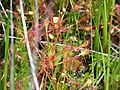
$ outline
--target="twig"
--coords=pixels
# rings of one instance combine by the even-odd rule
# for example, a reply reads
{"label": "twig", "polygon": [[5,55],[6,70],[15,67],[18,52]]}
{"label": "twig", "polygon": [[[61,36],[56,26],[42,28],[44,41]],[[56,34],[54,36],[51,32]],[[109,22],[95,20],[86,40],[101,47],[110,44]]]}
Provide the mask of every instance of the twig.
{"label": "twig", "polygon": [[96,80],[98,81],[94,83],[94,87],[95,86],[100,83],[100,82],[103,78],[104,77],[104,73],[100,73],[102,74],[100,75],[98,80]]}
{"label": "twig", "polygon": [[8,18],[8,16],[0,0],[0,5],[6,17]]}
{"label": "twig", "polygon": [[[94,53],[106,56],[107,58],[108,56],[108,54],[100,52],[94,50],[90,50],[91,53]],[[55,44],[50,42],[45,41],[40,41],[40,43],[47,44]],[[66,46],[68,45],[65,45],[56,43],[57,46],[64,46],[62,47]],[[84,48],[80,48],[80,50],[84,50]],[[115,57],[116,56],[110,55],[111,57]]]}
{"label": "twig", "polygon": [[[13,39],[11,38],[18,39],[24,39],[22,38],[13,36],[9,36],[9,38],[10,38]],[[0,37],[4,38],[6,36],[4,34],[0,34]]]}

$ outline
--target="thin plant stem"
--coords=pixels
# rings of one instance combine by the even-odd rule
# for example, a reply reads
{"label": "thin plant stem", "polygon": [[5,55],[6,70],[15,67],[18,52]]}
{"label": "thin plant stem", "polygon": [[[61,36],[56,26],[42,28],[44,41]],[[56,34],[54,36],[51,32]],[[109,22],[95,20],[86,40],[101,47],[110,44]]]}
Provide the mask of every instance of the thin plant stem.
{"label": "thin plant stem", "polygon": [[5,54],[4,58],[5,62],[4,67],[4,90],[7,90],[7,81],[8,67],[8,58],[9,54],[8,56],[9,52],[8,54],[9,50],[8,47],[9,49],[9,33],[10,23],[8,18],[7,23],[7,28],[5,32],[6,35],[5,40]]}
{"label": "thin plant stem", "polygon": [[109,90],[109,83],[110,71],[110,33],[108,36],[108,58],[107,62],[108,60],[107,65],[107,78],[106,76],[107,79],[106,84],[105,88],[106,86],[106,90]]}
{"label": "thin plant stem", "polygon": [[[38,0],[34,0],[35,4],[35,44],[37,48],[38,46],[38,38],[39,34],[38,29],[39,19],[38,21],[39,16],[38,18],[39,15],[38,10]],[[35,52],[35,54],[36,54],[36,53]]]}
{"label": "thin plant stem", "polygon": [[[102,54],[102,62],[103,60],[102,64],[103,62],[103,66],[104,78],[105,83],[104,88],[106,85],[106,71],[105,58],[103,54]],[[100,45],[101,51],[103,53],[103,48],[101,42],[102,41],[100,41]],[[99,37],[99,41],[100,39]]]}
{"label": "thin plant stem", "polygon": [[108,19],[107,21],[108,17],[107,19],[107,10],[106,6],[107,4],[106,0],[104,0],[104,2],[103,6],[104,4],[103,9],[103,43],[102,41],[103,46],[103,50],[106,51],[107,49],[107,33],[108,25],[107,27],[108,22],[107,24]]}
{"label": "thin plant stem", "polygon": [[115,0],[112,0],[112,8],[111,12],[110,23],[109,31],[108,35],[109,33],[108,38],[108,57],[107,70],[107,81],[106,90],[109,90],[109,86],[110,78],[110,46],[111,42],[110,37],[110,32],[112,25],[113,11],[114,10],[113,7],[114,9]]}
{"label": "thin plant stem", "polygon": [[[92,41],[93,43],[92,30],[92,1],[89,2],[91,6],[90,7],[90,19],[91,31],[91,51],[93,49],[93,45]],[[92,61],[92,87],[94,87],[94,64],[93,57],[93,53],[91,53]]]}
{"label": "thin plant stem", "polygon": [[8,16],[0,0],[0,5],[6,17],[8,18]]}
{"label": "thin plant stem", "polygon": [[36,89],[37,90],[39,90],[39,86],[38,82],[35,71],[35,67],[33,61],[32,54],[31,53],[30,46],[27,33],[27,29],[25,21],[24,17],[25,19],[24,14],[23,5],[22,0],[20,0],[20,4],[21,14],[22,20],[24,31],[25,38],[27,50],[30,62],[30,64],[32,71],[31,69],[33,77]]}
{"label": "thin plant stem", "polygon": [[[98,1],[98,6],[97,10],[99,11],[94,11],[95,15],[95,20],[94,21],[96,30],[95,35],[94,45],[95,43],[94,48],[96,51],[99,51],[99,43],[96,42],[99,42],[99,32],[100,20],[102,7],[102,3],[101,2],[103,1],[99,0]],[[91,1],[94,3],[92,5],[94,10],[95,10],[94,1],[95,0]]]}
{"label": "thin plant stem", "polygon": [[[10,75],[10,90],[14,90],[14,39],[15,38],[11,38],[11,62]],[[11,28],[10,26],[11,30],[11,37],[13,37],[14,34],[13,29],[13,14],[14,13],[10,12],[10,17],[11,23],[10,24]],[[12,12],[12,0],[10,0],[10,9]]]}

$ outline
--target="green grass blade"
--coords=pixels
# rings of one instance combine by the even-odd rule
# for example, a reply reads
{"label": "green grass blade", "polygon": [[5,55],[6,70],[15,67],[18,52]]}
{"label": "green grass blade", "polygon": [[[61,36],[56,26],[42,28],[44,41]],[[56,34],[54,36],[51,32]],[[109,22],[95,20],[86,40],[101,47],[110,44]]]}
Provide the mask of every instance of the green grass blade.
{"label": "green grass blade", "polygon": [[[103,54],[102,55],[102,62],[103,66],[104,78],[105,83],[104,84],[104,88],[106,85],[105,86],[106,83],[106,67],[105,60],[106,60]],[[103,48],[100,40],[100,46],[102,54],[103,52]],[[99,37],[99,39],[100,39],[100,38]]]}
{"label": "green grass blade", "polygon": [[[91,50],[93,50],[93,43],[92,30],[92,17],[93,19],[92,14],[92,7],[90,7],[90,18],[91,30]],[[93,53],[91,54],[92,60],[92,78],[93,84],[92,82],[92,87],[94,87],[94,64],[93,57]],[[91,3],[92,5],[92,2],[88,2]]]}
{"label": "green grass blade", "polygon": [[110,18],[110,24],[109,31],[108,35],[109,33],[108,38],[108,57],[107,70],[107,80],[106,84],[107,82],[106,86],[106,90],[110,90],[109,89],[110,84],[109,86],[110,83],[110,68],[111,66],[110,59],[111,61],[110,57],[110,53],[111,55],[110,50],[110,42],[111,44],[110,36],[110,32],[112,25],[113,12],[115,3],[115,0],[112,0],[112,8],[111,12],[112,14]]}
{"label": "green grass blade", "polygon": [[106,0],[104,0],[104,2],[103,6],[104,4],[102,16],[103,18],[103,42],[102,40],[103,50],[105,50],[106,52],[107,48],[107,35],[108,23],[107,24],[108,20],[107,13],[108,8],[107,10],[107,4]]}
{"label": "green grass blade", "polygon": [[[94,1],[92,5],[93,6],[93,10],[95,14],[95,16],[93,17],[95,17],[94,21],[96,30],[95,35],[94,46],[94,50],[99,51],[99,42],[98,44],[99,40],[99,32],[100,20],[102,7],[102,3],[101,0],[99,0],[98,3],[98,8],[96,9],[94,5]],[[96,10],[98,11],[95,11]]]}
{"label": "green grass blade", "polygon": [[10,26],[9,17],[7,21],[7,26],[6,30],[5,34],[6,32],[5,41],[5,54],[4,58],[5,62],[4,67],[4,90],[7,90],[7,82],[8,68],[8,61],[9,51],[8,47],[9,49],[9,32]]}

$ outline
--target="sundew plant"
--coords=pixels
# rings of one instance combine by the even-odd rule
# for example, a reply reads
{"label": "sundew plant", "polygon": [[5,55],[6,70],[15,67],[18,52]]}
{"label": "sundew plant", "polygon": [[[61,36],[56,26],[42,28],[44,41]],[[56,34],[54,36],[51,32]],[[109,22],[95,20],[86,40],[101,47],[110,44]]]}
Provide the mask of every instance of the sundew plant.
{"label": "sundew plant", "polygon": [[119,82],[120,84],[120,70],[119,72],[120,64],[120,0],[0,0],[0,90],[62,90],[120,90]]}

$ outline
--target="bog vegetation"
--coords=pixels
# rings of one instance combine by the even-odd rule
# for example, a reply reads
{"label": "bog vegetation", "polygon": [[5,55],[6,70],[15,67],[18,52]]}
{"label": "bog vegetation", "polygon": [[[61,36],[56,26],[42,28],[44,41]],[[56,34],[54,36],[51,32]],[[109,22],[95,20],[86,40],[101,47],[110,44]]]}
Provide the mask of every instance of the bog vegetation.
{"label": "bog vegetation", "polygon": [[119,90],[120,88],[119,84],[120,84],[120,30],[120,4],[119,0],[58,0],[0,0],[0,90],[62,90]]}

